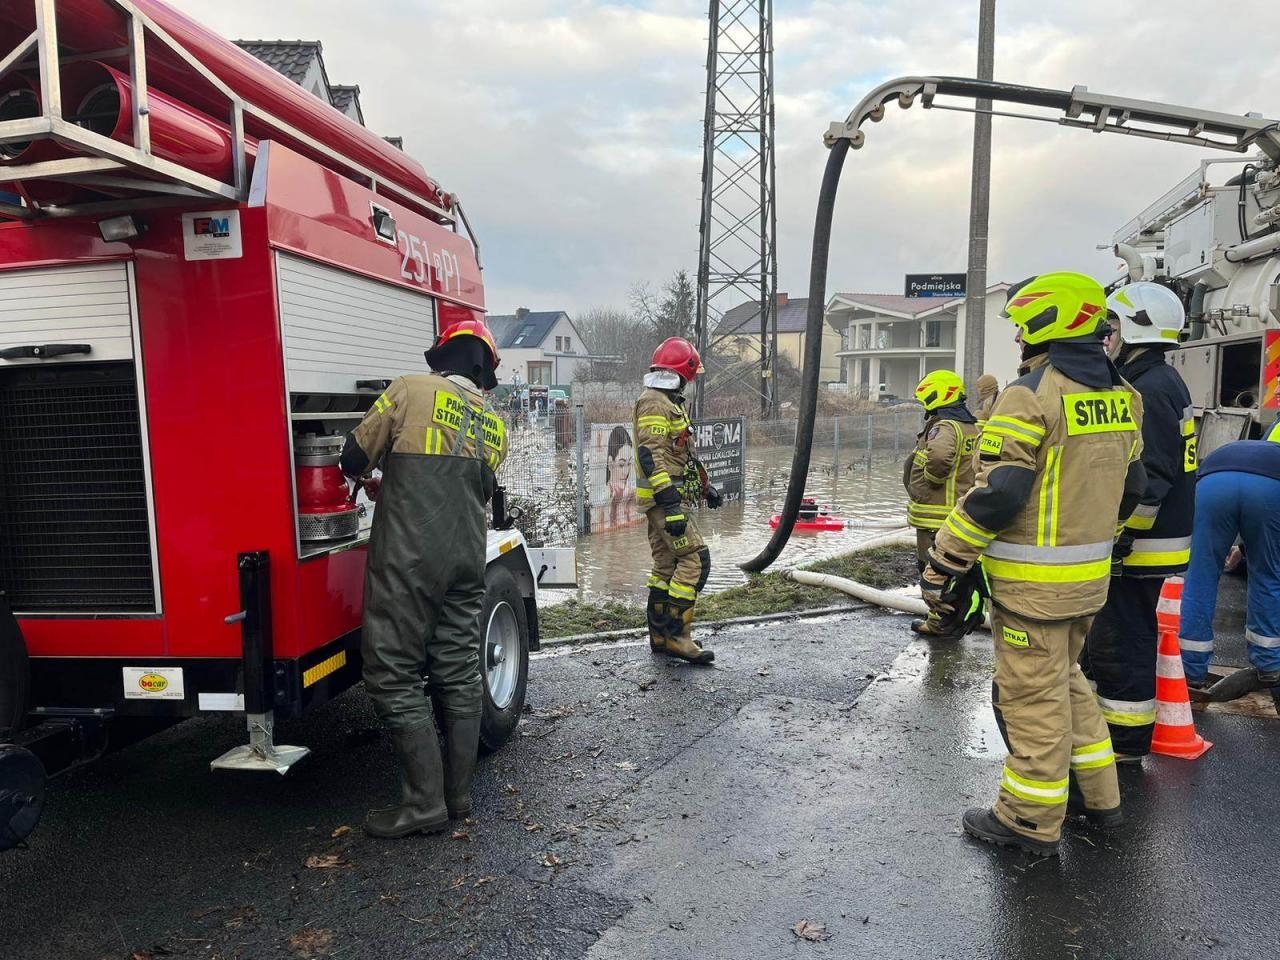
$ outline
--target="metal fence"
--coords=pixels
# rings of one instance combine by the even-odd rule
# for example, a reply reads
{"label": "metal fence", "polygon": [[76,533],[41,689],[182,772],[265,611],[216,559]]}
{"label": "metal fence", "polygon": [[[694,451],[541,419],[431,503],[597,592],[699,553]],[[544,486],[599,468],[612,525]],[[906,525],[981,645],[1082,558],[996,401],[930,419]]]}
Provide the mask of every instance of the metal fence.
{"label": "metal fence", "polygon": [[[590,532],[592,511],[587,490],[588,478],[602,470],[606,450],[592,442],[592,424],[583,406],[509,417],[507,422],[509,454],[500,472],[500,481],[506,489],[508,506],[521,512],[516,525],[532,544],[567,545]],[[899,405],[870,413],[815,420],[810,475],[833,475],[886,462],[900,463],[912,449],[923,419],[918,405]],[[798,423],[794,420],[747,420],[745,497],[775,495],[789,474]]]}

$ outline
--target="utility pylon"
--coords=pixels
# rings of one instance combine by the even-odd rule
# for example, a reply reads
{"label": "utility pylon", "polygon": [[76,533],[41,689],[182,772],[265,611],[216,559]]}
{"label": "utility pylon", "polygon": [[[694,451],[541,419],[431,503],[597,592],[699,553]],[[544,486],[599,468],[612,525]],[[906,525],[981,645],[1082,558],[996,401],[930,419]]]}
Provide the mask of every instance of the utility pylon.
{"label": "utility pylon", "polygon": [[[696,344],[707,365],[725,312],[745,301],[758,304],[761,415],[777,416],[779,400],[774,389],[777,351],[776,175],[775,171],[772,0],[710,0],[699,265],[695,330]],[[701,415],[706,385],[699,385],[694,398],[694,415]],[[714,372],[708,365],[707,381]]]}

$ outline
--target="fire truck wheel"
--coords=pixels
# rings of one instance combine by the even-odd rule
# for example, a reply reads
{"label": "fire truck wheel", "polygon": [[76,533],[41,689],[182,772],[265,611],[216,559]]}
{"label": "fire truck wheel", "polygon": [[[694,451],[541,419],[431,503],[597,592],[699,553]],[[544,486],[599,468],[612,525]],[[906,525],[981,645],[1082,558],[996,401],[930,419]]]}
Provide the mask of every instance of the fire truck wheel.
{"label": "fire truck wheel", "polygon": [[529,663],[529,634],[523,598],[511,573],[502,567],[492,566],[486,572],[486,593],[481,615],[482,634],[481,672],[484,682],[484,701],[480,737],[482,750],[492,752],[502,747],[515,729],[524,707]]}
{"label": "fire truck wheel", "polygon": [[16,620],[0,598],[0,741],[5,740],[22,728],[27,709],[29,670],[25,643]]}

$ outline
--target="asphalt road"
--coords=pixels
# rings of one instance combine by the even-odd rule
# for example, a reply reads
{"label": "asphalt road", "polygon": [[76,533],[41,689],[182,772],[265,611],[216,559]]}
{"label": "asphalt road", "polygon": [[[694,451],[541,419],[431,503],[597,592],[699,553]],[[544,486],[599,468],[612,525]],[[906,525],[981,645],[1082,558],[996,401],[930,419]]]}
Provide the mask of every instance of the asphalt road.
{"label": "asphalt road", "polygon": [[534,661],[530,711],[508,748],[481,764],[477,793],[480,821],[443,835],[388,842],[365,838],[358,827],[366,810],[393,796],[396,775],[390,751],[358,690],[282,731],[279,740],[310,745],[315,754],[283,780],[212,775],[207,763],[241,738],[232,721],[193,721],[56,780],[44,820],[28,849],[0,857],[0,959],[143,960],[150,958],[682,958],[865,957],[888,958],[1106,958],[1265,957],[1280,955],[1280,917],[1275,910],[1280,722],[1249,717],[1200,714],[1199,727],[1217,746],[1196,763],[1154,757],[1122,778],[1130,824],[1114,834],[1071,828],[1060,861],[1041,862],[967,841],[958,827],[961,810],[992,798],[1004,753],[989,710],[990,640],[984,633],[945,649],[910,641],[904,618],[870,612],[725,630],[711,640],[720,658],[713,670],[656,661],[641,644],[555,651]]}

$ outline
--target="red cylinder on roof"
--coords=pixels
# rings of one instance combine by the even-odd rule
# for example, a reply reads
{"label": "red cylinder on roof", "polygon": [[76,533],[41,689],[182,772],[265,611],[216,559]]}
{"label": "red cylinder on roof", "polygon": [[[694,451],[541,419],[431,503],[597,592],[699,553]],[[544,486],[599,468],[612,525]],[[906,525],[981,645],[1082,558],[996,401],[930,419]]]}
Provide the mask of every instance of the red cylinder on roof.
{"label": "red cylinder on roof", "polygon": [[[227,40],[158,0],[130,0],[131,4],[244,101],[362,167],[405,202],[413,195],[447,209],[452,202],[418,162]],[[158,90],[225,125],[230,117],[227,99],[185,60],[148,31],[146,43],[149,88]],[[126,16],[105,0],[56,0],[59,47],[71,53],[94,53],[127,45]],[[36,28],[34,0],[6,0],[0,4],[0,47],[9,50]],[[253,138],[277,140],[327,166],[341,166],[271,121],[245,115],[245,130]]]}

